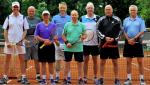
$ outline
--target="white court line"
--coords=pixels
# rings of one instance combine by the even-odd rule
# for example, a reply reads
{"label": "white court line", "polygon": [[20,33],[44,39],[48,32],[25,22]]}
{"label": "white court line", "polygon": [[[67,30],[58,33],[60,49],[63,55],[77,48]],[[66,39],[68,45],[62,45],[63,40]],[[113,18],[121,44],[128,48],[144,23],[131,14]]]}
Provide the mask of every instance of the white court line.
{"label": "white court line", "polygon": [[[33,68],[33,66],[30,66],[30,67],[25,70],[27,71]],[[8,80],[8,82],[7,83],[13,82],[11,81],[13,80]],[[17,75],[17,76],[21,75],[21,73]]]}
{"label": "white court line", "polygon": [[[149,71],[150,71],[150,69],[145,67],[144,66],[144,70]],[[138,65],[134,63],[131,64],[135,66],[138,67]]]}

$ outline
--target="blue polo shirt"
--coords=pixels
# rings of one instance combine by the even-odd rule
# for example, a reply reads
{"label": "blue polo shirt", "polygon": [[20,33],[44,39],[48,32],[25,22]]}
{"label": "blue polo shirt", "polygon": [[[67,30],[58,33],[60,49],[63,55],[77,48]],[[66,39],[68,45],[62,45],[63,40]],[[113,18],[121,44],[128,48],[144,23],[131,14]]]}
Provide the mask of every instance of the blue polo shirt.
{"label": "blue polo shirt", "polygon": [[64,26],[66,23],[71,21],[71,17],[70,16],[66,14],[65,16],[62,16],[60,14],[53,16],[52,21],[52,22],[56,24],[56,33],[58,37],[58,39],[60,43],[64,43],[62,38],[62,34],[63,32]]}
{"label": "blue polo shirt", "polygon": [[127,33],[128,37],[130,38],[134,38],[139,32],[143,32],[146,31],[145,27],[146,29],[145,24],[145,23],[143,19],[137,16],[135,19],[133,19],[130,17],[125,18],[125,20],[123,22],[124,32]]}

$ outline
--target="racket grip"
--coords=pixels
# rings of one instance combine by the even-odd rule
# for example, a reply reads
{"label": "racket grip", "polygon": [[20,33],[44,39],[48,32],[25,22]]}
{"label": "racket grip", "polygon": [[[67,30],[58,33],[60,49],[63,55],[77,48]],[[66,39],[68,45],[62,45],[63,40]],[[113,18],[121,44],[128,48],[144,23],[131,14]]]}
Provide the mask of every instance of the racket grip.
{"label": "racket grip", "polygon": [[40,47],[41,50],[45,45],[46,44],[42,44]]}

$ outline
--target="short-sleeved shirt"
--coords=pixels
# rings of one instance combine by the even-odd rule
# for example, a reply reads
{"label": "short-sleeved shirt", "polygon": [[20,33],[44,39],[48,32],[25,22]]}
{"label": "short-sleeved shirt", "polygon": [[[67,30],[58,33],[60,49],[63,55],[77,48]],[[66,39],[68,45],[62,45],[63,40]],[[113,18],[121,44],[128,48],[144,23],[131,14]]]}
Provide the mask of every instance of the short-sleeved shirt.
{"label": "short-sleeved shirt", "polygon": [[38,23],[34,34],[35,36],[39,36],[45,39],[49,39],[53,41],[53,37],[55,36],[56,26],[54,23],[49,23],[47,26],[43,23],[45,22],[42,22]]}
{"label": "short-sleeved shirt", "polygon": [[52,18],[52,22],[56,24],[56,33],[58,37],[58,39],[60,43],[64,43],[64,41],[62,39],[62,35],[64,27],[64,26],[66,23],[71,21],[71,17],[70,16],[66,14],[67,15],[62,16],[59,14],[57,15],[56,15]]}
{"label": "short-sleeved shirt", "polygon": [[93,17],[89,17],[86,15],[85,15],[81,17],[81,20],[84,25],[85,25],[87,31],[88,30],[92,30],[94,32],[94,36],[93,39],[87,42],[83,42],[84,45],[90,45],[88,46],[98,45],[98,40],[96,30],[96,21],[98,21],[94,19],[97,19],[95,14]]}
{"label": "short-sleeved shirt", "polygon": [[[64,27],[64,31],[63,35],[65,35],[68,41],[68,42],[72,44],[73,43],[74,43],[76,44],[73,44],[71,48],[67,48],[65,44],[64,51],[73,52],[83,52],[83,43],[84,42],[80,41],[81,34],[82,35],[85,31],[86,30],[84,24],[82,24],[82,23],[78,21],[77,24],[75,24],[71,22],[66,23]],[[76,41],[77,43],[75,43]],[[78,42],[79,41],[81,42]]]}
{"label": "short-sleeved shirt", "polygon": [[27,20],[29,24],[29,29],[27,31],[26,39],[30,41],[30,43],[27,43],[31,46],[35,46],[34,41],[35,43],[34,38],[34,34],[36,27],[36,25],[40,22],[41,22],[40,18],[36,17],[33,17],[31,18],[27,16]]}
{"label": "short-sleeved shirt", "polygon": [[23,18],[23,15],[19,13],[19,15],[18,16],[14,16],[13,13],[10,15],[9,16],[9,20],[8,17],[6,19],[3,25],[3,29],[7,29],[7,27],[9,27],[8,30],[8,38],[9,42],[17,43],[22,40],[22,36],[23,36],[24,29],[29,29],[29,26],[26,18]]}
{"label": "short-sleeved shirt", "polygon": [[145,23],[143,19],[137,16],[135,17],[137,18],[133,19],[130,17],[125,18],[124,22],[123,23],[124,32],[127,33],[128,37],[130,38],[134,38],[139,32],[143,32],[146,31],[145,27]]}

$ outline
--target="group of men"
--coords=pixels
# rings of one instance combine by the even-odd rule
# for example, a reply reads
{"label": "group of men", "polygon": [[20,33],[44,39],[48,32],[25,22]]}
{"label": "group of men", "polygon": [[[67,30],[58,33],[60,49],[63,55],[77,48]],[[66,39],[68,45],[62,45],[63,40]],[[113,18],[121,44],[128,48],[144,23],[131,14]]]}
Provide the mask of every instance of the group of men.
{"label": "group of men", "polygon": [[[16,47],[16,51],[19,57],[21,70],[21,77],[19,81],[23,84],[29,84],[26,75],[27,62],[30,58],[34,58],[36,73],[36,79],[42,84],[47,84],[46,75],[46,63],[48,63],[50,77],[49,79],[52,84],[58,83],[60,78],[60,72],[62,64],[61,64],[63,59],[65,62],[64,77],[63,84],[71,84],[71,74],[70,63],[72,60],[73,54],[78,67],[78,84],[87,84],[88,62],[91,54],[93,62],[94,78],[94,84],[99,85],[104,85],[104,74],[105,64],[107,59],[112,59],[113,64],[114,68],[113,69],[115,76],[115,80],[114,85],[120,85],[118,74],[118,62],[117,60],[119,57],[118,41],[123,33],[125,37],[125,42],[123,56],[127,58],[127,80],[123,83],[126,85],[132,84],[131,77],[131,71],[132,67],[131,62],[132,62],[132,58],[137,57],[139,67],[140,77],[140,85],[145,85],[143,69],[143,57],[144,57],[142,45],[142,41],[141,39],[144,33],[145,29],[145,25],[144,20],[137,15],[138,10],[137,6],[133,5],[129,6],[129,12],[130,16],[124,19],[123,25],[122,27],[121,21],[118,17],[113,15],[113,9],[111,5],[106,5],[104,11],[105,11],[105,15],[101,17],[94,14],[94,6],[92,2],[88,2],[85,8],[87,13],[87,14],[81,17],[80,21],[78,20],[79,16],[78,12],[75,10],[71,10],[71,16],[67,15],[67,4],[64,2],[59,3],[59,11],[60,13],[52,17],[52,21],[50,21],[50,12],[46,10],[42,12],[42,22],[39,18],[35,17],[35,8],[32,6],[29,7],[27,11],[29,16],[25,17],[19,12],[20,6],[18,2],[12,2],[12,14],[7,17],[3,25],[5,41],[5,46],[4,51],[6,54],[6,58],[3,78],[1,79],[0,84],[7,84],[8,78],[8,71],[9,65],[14,43]],[[94,36],[89,42],[84,42],[87,36],[86,31],[88,28],[94,32]],[[97,60],[100,54],[100,76],[98,79],[97,73],[98,69]],[[56,72],[55,80],[53,77],[54,72],[54,68]],[[41,77],[40,74],[40,70],[39,61],[41,64]],[[82,77],[82,72],[84,74]],[[55,62],[55,66],[53,65]]]}

